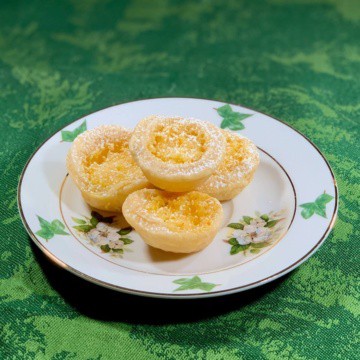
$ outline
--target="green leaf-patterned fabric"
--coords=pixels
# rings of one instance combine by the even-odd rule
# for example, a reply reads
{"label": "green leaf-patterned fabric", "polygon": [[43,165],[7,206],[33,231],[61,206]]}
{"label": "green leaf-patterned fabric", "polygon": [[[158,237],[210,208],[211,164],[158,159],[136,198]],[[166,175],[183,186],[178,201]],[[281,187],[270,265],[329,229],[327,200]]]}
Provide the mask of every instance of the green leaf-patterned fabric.
{"label": "green leaf-patterned fabric", "polygon": [[[148,359],[245,359],[356,359],[360,353],[359,342],[359,205],[360,43],[360,2],[356,0],[150,0],[77,0],[49,1],[2,0],[0,4],[0,189],[0,359]],[[270,114],[285,121],[309,137],[327,157],[336,175],[340,193],[339,214],[335,228],[319,251],[297,269],[278,281],[250,291],[225,297],[199,300],[169,301],[131,296],[104,289],[81,280],[50,263],[31,242],[20,220],[16,203],[17,185],[21,171],[30,155],[49,136],[74,120],[94,111],[123,102],[163,96],[181,96],[217,99],[227,104],[238,103]],[[65,236],[63,225],[41,213],[40,235],[49,240],[56,233],[60,240]],[[241,129],[253,120],[234,113],[227,107],[222,109],[224,127]],[[306,217],[323,217],[328,198],[302,200],[317,205],[301,208]],[[174,290],[180,286],[200,286],[205,293],[211,287],[189,277],[184,283],[174,283]],[[85,129],[86,122],[82,127],[62,134],[62,140],[68,142]],[[290,153],[289,144],[280,144]]]}

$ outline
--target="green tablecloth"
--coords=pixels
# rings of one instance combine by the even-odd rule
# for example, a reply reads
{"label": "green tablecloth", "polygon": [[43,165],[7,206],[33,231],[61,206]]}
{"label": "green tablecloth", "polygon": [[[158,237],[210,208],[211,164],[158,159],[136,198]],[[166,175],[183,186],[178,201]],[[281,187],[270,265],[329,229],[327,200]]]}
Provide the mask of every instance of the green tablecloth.
{"label": "green tablecloth", "polygon": [[[110,1],[106,0],[28,1],[3,0],[0,4],[0,190],[0,359],[322,359],[355,359],[359,351],[359,225],[359,172],[356,168],[359,154],[360,98],[360,4],[359,0],[177,1],[155,0]],[[286,277],[262,288],[226,297],[199,301],[170,301],[141,298],[120,294],[89,284],[50,264],[31,242],[20,220],[16,203],[17,182],[25,162],[40,143],[58,129],[83,115],[111,105],[136,99],[163,96],[201,97],[242,104],[273,115],[289,123],[313,140],[329,160],[336,174],[340,190],[340,211],[335,229],[317,254]]]}

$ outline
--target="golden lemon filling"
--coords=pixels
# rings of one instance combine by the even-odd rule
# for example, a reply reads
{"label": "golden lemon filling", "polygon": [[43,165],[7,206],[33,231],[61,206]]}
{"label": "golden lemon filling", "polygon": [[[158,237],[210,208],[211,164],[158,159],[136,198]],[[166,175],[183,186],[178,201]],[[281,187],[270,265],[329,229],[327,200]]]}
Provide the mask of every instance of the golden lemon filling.
{"label": "golden lemon filling", "polygon": [[153,192],[146,194],[146,202],[145,209],[154,216],[162,220],[169,228],[181,230],[189,230],[199,226],[203,227],[211,226],[213,220],[216,214],[218,207],[218,202],[214,199],[205,194],[194,192],[178,195],[180,194]]}
{"label": "golden lemon filling", "polygon": [[126,184],[130,184],[133,180],[135,176],[141,176],[142,174],[140,169],[136,164],[131,156],[129,149],[117,144],[110,144],[109,147],[89,156],[86,160],[85,165],[85,169],[90,183],[96,187],[101,187],[105,188],[119,183]]}
{"label": "golden lemon filling", "polygon": [[128,222],[140,235],[147,244],[165,251],[180,253],[189,253],[198,251],[209,245],[216,235],[221,226],[223,214],[222,206],[218,200],[206,194],[194,191],[188,193],[176,194],[154,189],[143,189],[133,193],[128,196],[123,205],[123,215]]}
{"label": "golden lemon filling", "polygon": [[248,155],[248,149],[246,149],[246,142],[241,138],[236,135],[236,137],[232,136],[226,136],[226,151],[225,156],[222,162],[215,173],[220,172],[229,173],[233,171],[235,167],[239,166],[243,161],[244,157]]}
{"label": "golden lemon filling", "polygon": [[140,169],[132,157],[129,148],[129,142],[131,135],[131,131],[115,125],[105,125],[85,132],[77,137],[73,143],[67,157],[67,166],[70,176],[81,191],[83,197],[88,204],[98,209],[108,211],[120,211],[125,198],[132,192],[150,185]]}
{"label": "golden lemon filling", "polygon": [[131,154],[149,181],[156,186],[164,190],[174,192],[181,192],[190,191],[210,177],[223,159],[226,145],[225,138],[220,129],[208,122],[190,118],[151,116],[140,121],[135,128],[129,144]]}
{"label": "golden lemon filling", "polygon": [[206,149],[206,144],[207,140],[205,134],[191,124],[175,123],[170,126],[166,126],[162,124],[158,124],[152,132],[147,146],[149,151],[158,158],[165,162],[177,164],[192,163],[199,160],[202,156]]}

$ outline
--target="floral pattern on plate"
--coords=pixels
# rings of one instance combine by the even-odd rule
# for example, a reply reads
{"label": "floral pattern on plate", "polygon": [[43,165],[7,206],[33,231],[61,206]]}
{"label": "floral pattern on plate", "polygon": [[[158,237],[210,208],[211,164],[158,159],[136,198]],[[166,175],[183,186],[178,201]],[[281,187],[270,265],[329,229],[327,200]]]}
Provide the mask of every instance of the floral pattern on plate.
{"label": "floral pattern on plate", "polygon": [[224,241],[230,245],[231,245],[230,252],[231,256],[241,252],[243,255],[254,254],[259,254],[263,248],[265,248],[273,244],[279,237],[283,229],[282,222],[284,219],[284,210],[276,212],[273,211],[267,214],[256,213],[254,217],[245,216],[238,222],[228,224],[227,226],[230,230],[228,236]]}
{"label": "floral pattern on plate", "polygon": [[131,227],[119,228],[115,226],[115,216],[104,216],[95,211],[91,211],[91,217],[84,217],[84,219],[78,218],[72,218],[77,225],[72,226],[74,229],[82,234],[85,239],[92,245],[99,247],[103,253],[111,253],[111,255],[120,257],[124,252],[125,247],[134,241],[129,236],[133,229]]}

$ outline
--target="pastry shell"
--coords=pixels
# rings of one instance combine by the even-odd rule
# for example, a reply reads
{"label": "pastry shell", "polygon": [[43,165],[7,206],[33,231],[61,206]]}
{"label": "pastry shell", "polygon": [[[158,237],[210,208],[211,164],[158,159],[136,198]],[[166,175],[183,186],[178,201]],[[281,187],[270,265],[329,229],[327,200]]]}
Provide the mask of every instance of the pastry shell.
{"label": "pastry shell", "polygon": [[151,116],[142,120],[135,128],[129,144],[130,150],[134,158],[150,182],[161,189],[173,192],[179,192],[190,191],[210,177],[219,165],[225,153],[225,138],[220,129],[208,122],[190,118]]}
{"label": "pastry shell", "polygon": [[136,230],[147,244],[156,248],[171,252],[180,253],[187,253],[196,252],[201,250],[211,243],[221,226],[223,215],[222,207],[219,201],[206,194],[195,191],[184,193],[172,193],[155,189],[143,189],[133,193],[127,197],[123,205],[123,214],[128,223]]}
{"label": "pastry shell", "polygon": [[197,191],[206,193],[216,198],[221,201],[230,200],[240,193],[252,180],[260,160],[258,151],[255,144],[247,138],[236,133],[226,130],[222,130],[226,138],[226,150],[225,155],[217,170],[203,183],[196,188]]}
{"label": "pastry shell", "polygon": [[81,192],[83,197],[88,204],[95,208],[106,211],[121,211],[122,205],[128,195],[134,191],[150,186],[149,182],[133,159],[130,153],[128,144],[131,136],[131,130],[126,129],[115,125],[104,125],[85,132],[78,136],[74,141],[67,155],[67,167],[69,174]]}

